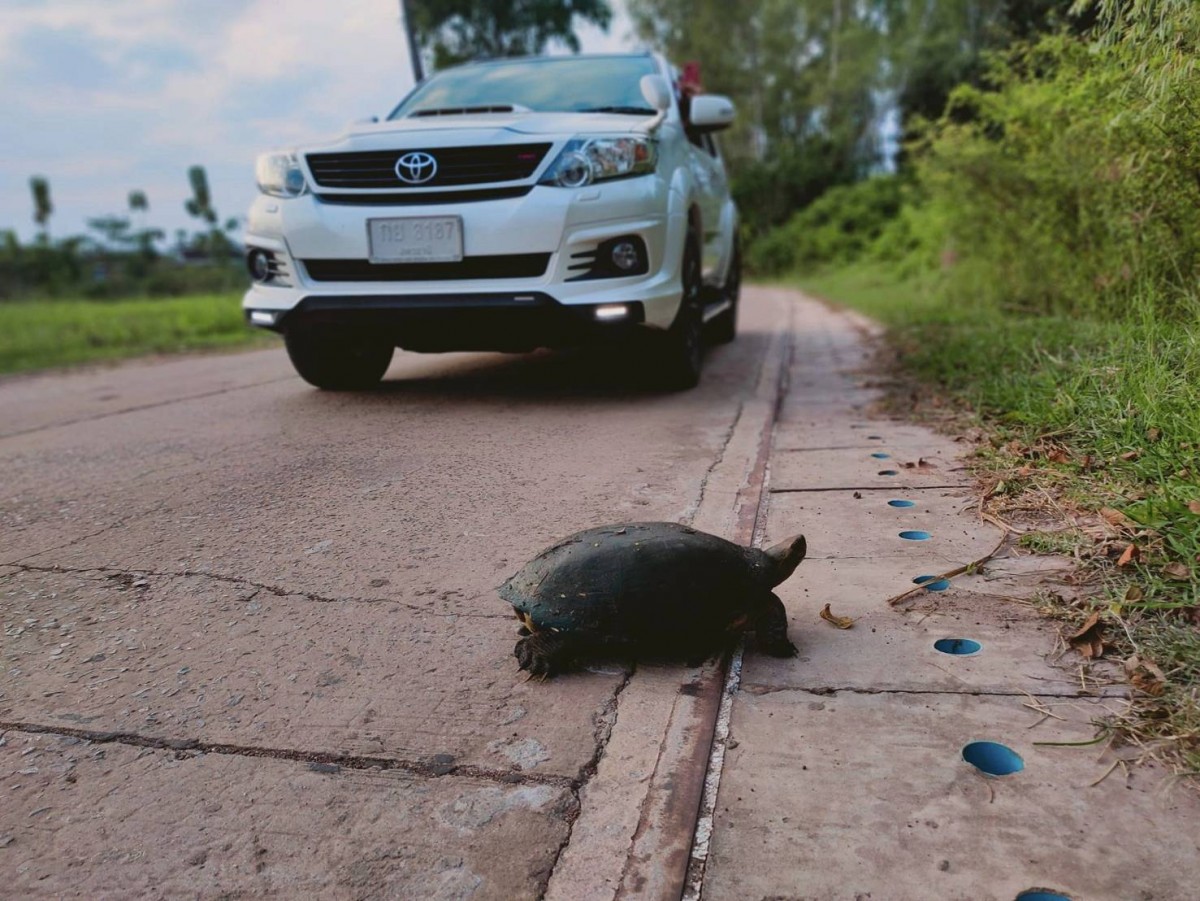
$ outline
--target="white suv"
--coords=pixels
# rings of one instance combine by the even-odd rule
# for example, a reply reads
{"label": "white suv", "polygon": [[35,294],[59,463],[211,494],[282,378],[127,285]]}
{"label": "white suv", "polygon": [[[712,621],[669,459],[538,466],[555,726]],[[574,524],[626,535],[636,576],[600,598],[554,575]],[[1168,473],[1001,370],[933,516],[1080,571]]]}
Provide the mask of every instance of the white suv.
{"label": "white suv", "polygon": [[518,351],[634,339],[665,383],[690,388],[700,377],[704,333],[720,342],[735,338],[740,269],[736,210],[712,133],[730,125],[735,111],[728,98],[680,91],[667,62],[651,54],[504,59],[445,70],[418,85],[385,121],[360,124],[332,142],[262,155],[255,168],[261,194],[252,205],[246,232],[247,262],[253,282],[243,301],[248,323],[283,333],[290,358],[302,378],[323,389],[368,388],[382,379],[396,346],[419,351],[482,350]]}

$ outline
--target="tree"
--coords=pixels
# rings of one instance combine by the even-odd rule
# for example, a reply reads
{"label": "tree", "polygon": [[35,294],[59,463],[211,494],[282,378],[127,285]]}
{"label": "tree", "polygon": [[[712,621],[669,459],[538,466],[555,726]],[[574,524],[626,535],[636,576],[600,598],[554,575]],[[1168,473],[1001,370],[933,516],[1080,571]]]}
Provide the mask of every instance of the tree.
{"label": "tree", "polygon": [[35,176],[30,178],[30,184],[34,205],[34,220],[41,229],[43,241],[48,235],[48,225],[49,219],[53,212],[49,183],[45,177]]}
{"label": "tree", "polygon": [[499,4],[491,0],[425,0],[412,5],[412,26],[422,50],[432,54],[435,69],[476,58],[491,58],[541,53],[551,42],[560,41],[575,53],[580,46],[573,29],[577,19],[608,28],[612,14],[607,0],[513,0]]}
{"label": "tree", "polygon": [[146,214],[149,209],[148,197],[143,190],[132,190],[128,193],[127,200],[131,215],[136,216],[138,223],[138,227],[130,236],[131,240],[137,247],[140,254],[147,260],[155,258],[158,254],[154,245],[156,241],[161,240],[165,237],[165,232],[158,228],[146,227]]}
{"label": "tree", "polygon": [[149,208],[147,196],[144,191],[138,190],[131,190],[128,195],[128,205],[131,212],[146,212]]}
{"label": "tree", "polygon": [[194,165],[188,169],[188,178],[194,195],[185,202],[185,208],[190,215],[206,222],[210,227],[215,225],[218,220],[218,216],[211,203],[211,196],[205,167],[198,165]]}

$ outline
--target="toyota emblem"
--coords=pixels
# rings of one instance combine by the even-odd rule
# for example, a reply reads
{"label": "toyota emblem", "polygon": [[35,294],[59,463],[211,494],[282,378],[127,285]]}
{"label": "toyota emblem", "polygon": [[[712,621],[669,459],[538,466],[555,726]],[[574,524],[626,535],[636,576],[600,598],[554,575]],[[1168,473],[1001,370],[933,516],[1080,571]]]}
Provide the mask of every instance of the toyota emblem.
{"label": "toyota emblem", "polygon": [[427,152],[417,151],[404,154],[398,160],[395,167],[395,173],[399,180],[408,184],[415,185],[423,184],[433,179],[437,172],[437,163],[434,157]]}

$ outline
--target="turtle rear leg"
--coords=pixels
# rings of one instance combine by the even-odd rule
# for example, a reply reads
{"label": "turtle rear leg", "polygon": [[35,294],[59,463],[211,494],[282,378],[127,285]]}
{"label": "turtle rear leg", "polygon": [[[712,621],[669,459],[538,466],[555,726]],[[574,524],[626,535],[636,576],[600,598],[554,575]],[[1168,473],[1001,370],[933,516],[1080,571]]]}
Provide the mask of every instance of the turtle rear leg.
{"label": "turtle rear leg", "polygon": [[514,654],[521,670],[528,670],[532,676],[549,677],[568,668],[586,645],[586,641],[578,634],[548,631],[540,631],[519,640],[515,645]]}
{"label": "turtle rear leg", "polygon": [[787,613],[782,601],[773,593],[769,593],[760,610],[754,624],[758,646],[767,654],[777,657],[791,657],[797,655],[797,648],[787,637]]}

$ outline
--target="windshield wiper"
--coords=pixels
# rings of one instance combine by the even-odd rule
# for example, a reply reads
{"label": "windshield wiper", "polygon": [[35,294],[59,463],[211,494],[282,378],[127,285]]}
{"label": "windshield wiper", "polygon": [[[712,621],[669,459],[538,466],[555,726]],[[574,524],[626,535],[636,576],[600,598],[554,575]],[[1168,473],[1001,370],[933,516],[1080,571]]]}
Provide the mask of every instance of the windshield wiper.
{"label": "windshield wiper", "polygon": [[655,115],[655,110],[643,107],[631,106],[617,106],[604,106],[574,110],[574,112],[589,113],[610,113],[630,115],[643,115],[650,116]]}

